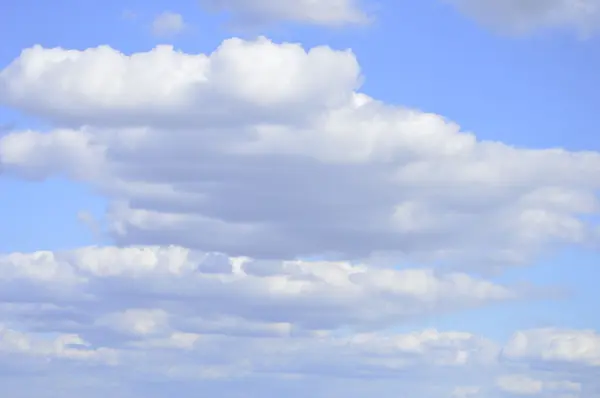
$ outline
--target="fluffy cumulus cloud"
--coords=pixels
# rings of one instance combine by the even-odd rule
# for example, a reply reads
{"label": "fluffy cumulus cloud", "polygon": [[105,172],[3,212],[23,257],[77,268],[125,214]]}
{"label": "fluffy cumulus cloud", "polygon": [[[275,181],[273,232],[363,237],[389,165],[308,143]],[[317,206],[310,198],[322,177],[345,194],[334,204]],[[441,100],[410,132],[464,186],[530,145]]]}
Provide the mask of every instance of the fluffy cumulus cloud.
{"label": "fluffy cumulus cloud", "polygon": [[228,39],[211,54],[185,54],[167,46],[128,55],[106,46],[79,51],[36,46],[26,50],[0,73],[0,102],[53,122],[57,127],[49,131],[15,131],[0,138],[0,162],[3,172],[35,179],[62,174],[90,185],[112,201],[103,226],[119,244],[169,244],[258,258],[285,259],[327,254],[339,259],[362,259],[371,256],[394,256],[405,261],[443,261],[482,266],[496,266],[521,263],[545,248],[576,244],[597,245],[599,234],[591,216],[598,212],[600,154],[593,152],[570,152],[560,149],[520,149],[498,142],[478,141],[474,135],[438,115],[386,104],[359,92],[362,76],[353,52],[321,47],[306,50],[299,45],[260,38],[253,41]]}
{"label": "fluffy cumulus cloud", "polygon": [[600,337],[595,331],[550,329],[520,330],[503,342],[461,330],[409,330],[410,325],[457,311],[535,298],[547,293],[538,287],[502,283],[470,273],[525,263],[545,249],[576,245],[597,246],[600,235],[597,223],[600,153],[548,149],[521,149],[498,142],[482,141],[441,116],[384,103],[361,92],[362,73],[353,52],[321,46],[312,48],[260,38],[250,41],[230,38],[209,54],[186,54],[164,45],[147,52],[124,54],[108,46],[78,50],[33,46],[0,71],[0,103],[46,121],[49,130],[10,130],[0,135],[0,166],[2,174],[36,181],[59,175],[89,187],[109,201],[107,213],[98,221],[82,213],[83,220],[114,240],[114,246],[0,255],[0,385],[29,397],[111,396],[132,398],[166,396],[177,382],[179,397],[210,395],[222,397],[397,397],[400,390],[419,397],[591,396],[599,387],[595,377],[600,369]]}
{"label": "fluffy cumulus cloud", "polygon": [[[590,383],[584,376],[600,370],[600,335],[590,331],[544,329],[517,331],[507,342],[495,341],[466,332],[429,329],[412,332],[397,332],[403,320],[495,301],[515,299],[520,294],[509,286],[496,285],[461,274],[438,276],[428,270],[394,270],[337,262],[277,262],[228,257],[222,254],[197,252],[178,247],[90,247],[64,252],[10,253],[0,257],[0,281],[2,324],[0,328],[0,370],[0,380],[30,377],[33,370],[51,376],[57,383],[71,371],[91,380],[82,386],[68,384],[75,395],[99,380],[106,384],[99,391],[109,390],[113,380],[119,392],[130,391],[133,396],[159,397],[166,392],[160,386],[186,385],[193,389],[214,389],[225,396],[241,396],[250,386],[256,394],[275,394],[279,391],[293,392],[301,384],[312,384],[311,396],[324,397],[343,392],[350,397],[364,397],[367,391],[381,391],[381,397],[394,397],[399,387],[428,396],[470,396],[504,394],[580,393]],[[559,363],[561,373],[530,376],[517,373],[526,365],[529,371]],[[348,382],[359,383],[355,392],[346,390]],[[434,379],[434,383],[413,383],[425,377]],[[482,386],[469,386],[475,374]],[[39,391],[36,396],[51,397],[53,392]]]}
{"label": "fluffy cumulus cloud", "polygon": [[582,34],[592,34],[600,27],[600,1],[596,0],[442,0],[455,5],[467,14],[482,23],[502,32],[517,34],[530,33],[537,30],[545,30],[549,28],[558,28],[574,30]]}
{"label": "fluffy cumulus cloud", "polygon": [[293,22],[327,26],[335,26],[353,24],[362,24],[368,22],[369,18],[361,8],[361,0],[281,0],[277,1],[263,0],[200,0],[200,4],[209,10],[229,12],[238,22],[256,24],[261,24],[277,22]]}

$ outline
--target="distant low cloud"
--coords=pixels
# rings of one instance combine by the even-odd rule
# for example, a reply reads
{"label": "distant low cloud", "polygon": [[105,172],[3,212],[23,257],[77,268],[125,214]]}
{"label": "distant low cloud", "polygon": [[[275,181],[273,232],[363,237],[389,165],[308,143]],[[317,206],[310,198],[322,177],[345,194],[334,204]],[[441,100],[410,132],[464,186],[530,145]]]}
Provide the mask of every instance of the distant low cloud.
{"label": "distant low cloud", "polygon": [[[0,254],[0,384],[7,387],[18,375],[30,380],[39,372],[55,384],[62,385],[69,376],[78,382],[67,384],[63,397],[76,397],[91,388],[90,398],[103,397],[103,392],[130,389],[135,393],[114,397],[163,397],[165,390],[180,391],[179,397],[192,398],[198,390],[220,392],[225,397],[256,396],[277,397],[276,391],[290,391],[289,397],[333,397],[364,398],[371,390],[380,398],[396,398],[398,390],[411,392],[410,396],[468,398],[509,396],[493,394],[538,395],[542,398],[566,396],[598,387],[600,334],[584,330],[537,329],[516,331],[507,341],[496,341],[467,331],[427,329],[399,333],[395,327],[411,317],[509,299],[513,294],[509,288],[462,274],[436,274],[424,269],[393,270],[342,262],[302,261],[260,261],[199,252],[179,247],[146,246],[123,248],[108,246],[62,251]],[[39,390],[44,380],[24,384],[21,377],[17,397],[55,397]]]}
{"label": "distant low cloud", "polygon": [[186,24],[182,15],[177,13],[166,11],[156,16],[152,24],[152,30],[154,35],[161,37],[169,36],[173,36],[179,34],[186,28]]}
{"label": "distant low cloud", "polygon": [[361,8],[358,0],[280,0],[276,1],[268,0],[200,0],[201,5],[210,10],[229,12],[238,22],[257,24],[280,22],[297,22],[315,25],[334,26],[365,23],[369,21],[369,17]]}
{"label": "distant low cloud", "polygon": [[558,396],[561,392],[563,397],[569,396],[568,393],[575,394],[581,392],[581,384],[563,380],[553,380],[549,381],[541,380],[518,374],[501,375],[496,380],[496,384],[499,390],[514,396],[536,396],[542,394]]}
{"label": "distant low cloud", "polygon": [[536,31],[557,28],[575,30],[580,34],[587,35],[592,33],[600,27],[600,0],[442,0],[455,5],[466,14],[483,24],[503,33],[514,34],[529,34]]}

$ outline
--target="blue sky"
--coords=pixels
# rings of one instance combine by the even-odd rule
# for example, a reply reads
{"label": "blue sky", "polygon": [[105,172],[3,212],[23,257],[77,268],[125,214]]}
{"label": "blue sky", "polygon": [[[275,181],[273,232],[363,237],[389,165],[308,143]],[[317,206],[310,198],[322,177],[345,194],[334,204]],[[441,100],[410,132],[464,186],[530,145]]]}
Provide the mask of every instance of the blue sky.
{"label": "blue sky", "polygon": [[[341,6],[329,14],[324,2],[283,1],[279,8],[257,0],[223,1],[224,11],[212,11],[197,1],[59,2],[50,3],[6,1],[0,26],[0,94],[0,285],[3,290],[0,323],[0,387],[5,382],[14,396],[73,397],[87,389],[126,397],[159,396],[159,389],[148,392],[148,382],[159,377],[169,391],[184,395],[203,387],[220,396],[276,397],[293,390],[304,396],[370,396],[368,382],[377,382],[376,394],[392,397],[399,389],[417,397],[538,395],[544,397],[597,397],[600,385],[591,379],[600,369],[600,322],[595,303],[599,301],[597,198],[600,168],[599,113],[595,111],[600,101],[600,42],[593,29],[600,24],[599,2],[587,0],[588,11],[575,10],[570,2],[550,2],[525,10],[515,2],[452,0],[338,2]],[[125,54],[148,53],[162,43],[199,60],[193,67],[170,72],[158,57],[110,68],[116,57],[86,50],[103,45]],[[457,339],[452,331],[473,334],[471,340],[446,344],[469,353],[469,360],[453,367],[441,366],[439,342]],[[255,258],[257,276],[235,279],[235,260],[199,260],[203,251]],[[338,351],[340,343],[310,338],[317,330],[329,336],[373,332],[369,345]],[[384,342],[432,328],[438,335],[432,340],[419,333],[419,360]],[[317,262],[333,251],[344,264],[368,267],[364,279],[345,276],[349,284],[337,285],[338,264]],[[133,246],[153,246],[144,250],[172,254],[153,257],[157,275],[129,271],[148,263],[126,251]],[[244,294],[210,284],[209,268],[224,266]],[[194,269],[188,280],[172,273],[181,250],[189,250],[185,262]],[[52,336],[75,335],[91,344],[83,348],[62,348]],[[209,90],[189,76],[204,68],[199,54],[214,53],[204,74]],[[169,25],[170,34],[159,34],[156,23],[165,12],[182,19]],[[282,43],[299,43],[304,50],[326,45],[321,58],[286,48]],[[352,104],[358,91],[380,102],[365,110]],[[23,384],[9,380],[10,359],[18,357]],[[29,352],[12,347],[8,330],[31,342]],[[68,61],[51,61],[51,47],[61,53],[91,54]],[[394,355],[396,367],[372,359],[381,347]],[[305,258],[301,272],[288,270],[281,262]],[[355,24],[345,16],[364,12],[373,20]],[[182,352],[174,341],[184,333],[193,343]],[[346,364],[318,360],[330,355],[349,355]],[[264,22],[250,27],[238,23],[251,14]],[[295,290],[296,272],[307,278],[305,290]],[[65,377],[71,369],[82,374],[81,386]],[[268,345],[298,349],[274,356]],[[169,52],[171,69],[188,62]],[[46,371],[35,386],[29,369]],[[410,383],[396,374],[400,370],[418,375]],[[64,395],[50,395],[43,386],[64,388]],[[382,251],[388,260],[383,268],[373,259]],[[37,44],[44,49],[25,56],[20,52]],[[442,267],[431,274],[424,271],[441,258]],[[87,281],[83,288],[69,278],[75,273]],[[87,288],[94,305],[76,296]],[[92,246],[108,246],[111,254],[98,254]],[[130,366],[126,376],[114,377],[120,366]],[[523,259],[517,264],[504,257],[508,252]],[[100,233],[81,214],[93,216]],[[186,300],[166,298],[187,291]],[[40,260],[39,250],[56,253]],[[339,377],[357,384],[346,389]],[[532,337],[523,346],[518,333]],[[542,151],[562,147],[561,155]],[[112,77],[131,66],[131,74]],[[514,33],[517,22],[528,29]],[[150,131],[138,137],[134,128]],[[478,140],[471,146],[467,132]]]}

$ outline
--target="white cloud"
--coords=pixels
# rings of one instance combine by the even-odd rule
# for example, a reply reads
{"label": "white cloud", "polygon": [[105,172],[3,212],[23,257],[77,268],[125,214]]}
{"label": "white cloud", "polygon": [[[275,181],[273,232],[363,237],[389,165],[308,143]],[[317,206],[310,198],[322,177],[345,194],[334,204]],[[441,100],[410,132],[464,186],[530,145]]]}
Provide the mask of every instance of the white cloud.
{"label": "white cloud", "polygon": [[359,0],[281,0],[277,1],[263,0],[200,0],[201,5],[210,10],[230,12],[239,22],[257,24],[276,22],[295,22],[328,26],[364,23],[370,20],[360,7]]}
{"label": "white cloud", "polygon": [[543,390],[543,381],[534,379],[521,375],[505,375],[498,378],[496,382],[498,387],[504,391],[517,395],[539,395]]}
{"label": "white cloud", "polygon": [[521,149],[497,142],[484,142],[440,116],[382,103],[358,91],[361,81],[359,64],[351,52],[322,47],[306,50],[296,44],[278,44],[261,37],[254,41],[228,39],[212,54],[184,54],[166,46],[128,56],[106,46],[81,51],[32,47],[0,72],[0,102],[65,126],[48,132],[15,131],[0,138],[0,162],[4,172],[34,178],[62,174],[89,184],[112,201],[104,226],[119,244],[174,244],[233,255],[285,259],[333,253],[352,260],[377,255],[403,256],[395,262],[440,260],[483,267],[522,263],[544,248],[572,244],[597,245],[600,234],[591,218],[582,216],[598,213],[600,154],[552,149]]}
{"label": "white cloud", "polygon": [[504,357],[513,360],[537,360],[576,364],[590,366],[600,366],[600,334],[592,330],[565,330],[546,328],[520,332],[515,334],[504,349],[503,353]]}
{"label": "white cloud", "polygon": [[[11,131],[0,136],[0,172],[33,180],[61,175],[87,185],[111,201],[104,221],[80,217],[98,231],[105,228],[118,246],[0,254],[0,384],[15,397],[78,397],[152,398],[172,394],[177,384],[179,398],[204,395],[224,397],[397,397],[399,391],[408,396],[461,398],[504,395],[577,396],[600,390],[596,375],[600,366],[600,337],[597,331],[547,329],[519,330],[505,343],[464,331],[421,330],[405,332],[408,323],[471,308],[539,297],[536,288],[504,284],[425,263],[436,260],[486,269],[524,262],[545,249],[571,245],[598,245],[600,229],[591,216],[599,213],[600,153],[549,149],[522,149],[498,142],[484,142],[441,116],[387,104],[361,93],[361,70],[352,52],[323,47],[306,50],[298,44],[229,39],[211,54],[186,54],[166,45],[128,56],[107,46],[83,50],[29,48],[0,72],[0,104],[40,117],[55,127],[47,131]],[[213,2],[212,7],[249,23],[288,21],[327,25],[366,22],[365,14],[351,1],[234,1]],[[509,13],[509,1],[496,14],[523,30],[552,25],[580,25],[579,16],[567,13],[526,22]],[[175,34],[186,26],[180,14],[159,15],[153,27],[159,35]]]}
{"label": "white cloud", "polygon": [[167,328],[168,321],[169,317],[168,313],[163,310],[127,309],[122,312],[116,313],[112,313],[99,317],[95,322],[96,325],[103,326],[107,326],[119,332],[130,334],[143,336],[156,334]]}
{"label": "white cloud", "polygon": [[[94,376],[110,383],[116,377],[108,372],[115,366],[118,379],[132,386],[159,380],[165,383],[207,383],[213,380],[231,384],[236,391],[244,391],[234,383],[269,380],[271,384],[297,380],[354,378],[386,381],[405,372],[428,373],[467,372],[478,367],[494,366],[500,347],[495,343],[467,332],[444,332],[432,329],[409,333],[385,331],[386,326],[396,326],[406,319],[515,297],[515,293],[508,288],[459,274],[436,275],[427,269],[391,270],[340,262],[306,261],[275,262],[251,260],[197,252],[177,247],[101,248],[91,247],[65,252],[13,253],[0,257],[1,317],[12,327],[0,329],[0,360],[19,361],[33,357],[37,362],[24,365],[26,370],[35,365],[57,378],[65,365],[52,363],[49,358],[90,363],[95,367],[77,369],[77,376]],[[61,290],[62,297],[47,293]],[[25,385],[18,391],[28,391]]]}
{"label": "white cloud", "polygon": [[118,351],[108,348],[89,349],[89,344],[79,336],[74,334],[62,334],[56,337],[49,339],[42,336],[33,336],[23,332],[9,328],[0,323],[0,360],[5,359],[5,356],[19,354],[23,356],[39,357],[44,358],[54,358],[81,361],[98,361],[110,365],[116,365],[118,361]]}
{"label": "white cloud", "polygon": [[481,387],[475,386],[459,386],[454,389],[452,393],[452,397],[457,398],[464,398],[473,397],[479,395],[480,391],[481,391]]}
{"label": "white cloud", "polygon": [[[577,393],[598,384],[593,379],[581,380],[582,374],[597,372],[596,333],[580,330],[518,330],[505,345],[468,332],[429,329],[410,332],[396,331],[405,319],[514,297],[511,289],[460,274],[436,275],[428,270],[392,270],[340,262],[308,261],[279,262],[250,260],[197,252],[177,247],[99,248],[92,247],[64,252],[13,253],[0,257],[0,313],[5,324],[0,329],[0,384],[19,373],[29,378],[29,372],[42,371],[58,384],[68,374],[93,385],[100,380],[120,392],[131,391],[131,397],[157,397],[173,386],[187,386],[186,391],[210,390],[232,397],[242,395],[278,396],[279,388],[325,398],[332,395],[359,398],[371,391],[384,398],[392,398],[401,390],[423,396],[474,397],[498,388],[508,392]],[[566,368],[550,371],[558,360],[572,366],[573,382],[563,378]],[[536,367],[544,369],[543,378],[523,372],[515,376],[514,369],[535,371]],[[37,383],[21,384],[15,391],[34,393]],[[64,397],[77,396],[78,390],[69,391]],[[146,394],[144,385],[156,388]],[[476,378],[478,386],[466,384]],[[48,294],[62,290],[63,296]]]}
{"label": "white cloud", "polygon": [[496,385],[503,391],[515,395],[521,395],[525,396],[538,395],[546,392],[555,393],[579,393],[581,390],[581,384],[568,381],[547,381],[535,379],[524,375],[514,374],[509,375],[504,375],[497,378]]}
{"label": "white cloud", "polygon": [[[100,248],[90,247],[68,252],[14,253],[0,257],[0,295],[10,302],[33,301],[37,299],[40,303],[88,305],[88,301],[108,296],[117,301],[137,294],[146,308],[119,308],[116,302],[105,309],[94,307],[86,315],[98,318],[94,325],[108,327],[118,332],[135,335],[151,335],[166,330],[170,311],[184,311],[186,332],[204,332],[227,331],[234,334],[241,333],[274,335],[334,330],[347,326],[370,330],[423,316],[479,306],[488,303],[525,298],[530,292],[497,284],[458,273],[443,274],[426,269],[391,270],[343,262],[308,261],[260,261],[192,251],[178,247]],[[13,287],[35,287],[35,296]],[[189,300],[200,300],[196,308],[187,308]],[[167,307],[159,308],[167,296],[171,302]],[[211,302],[210,307],[200,302]],[[261,311],[269,306],[270,312]]]}
{"label": "white cloud", "polygon": [[550,28],[563,28],[575,30],[583,34],[589,34],[600,28],[600,1],[596,0],[443,0],[457,6],[458,8],[482,23],[500,31],[516,34],[523,34]]}
{"label": "white cloud", "polygon": [[[248,121],[276,121],[279,113],[284,112],[287,118],[306,116],[309,111],[316,111],[345,103],[358,83],[359,67],[351,51],[335,51],[327,47],[316,47],[307,52],[299,45],[274,43],[263,37],[249,42],[238,39],[228,39],[212,54],[184,54],[167,45],[159,46],[151,51],[127,56],[107,46],[102,46],[81,51],[42,48],[37,46],[24,50],[19,58],[1,72],[2,88],[0,98],[6,103],[62,122],[84,124],[105,124],[142,126],[158,124],[170,128],[208,127],[213,123],[219,126],[226,122],[236,127]],[[57,94],[56,103],[46,96],[53,92]],[[238,112],[236,120],[231,120],[229,112]],[[46,94],[31,102],[41,92]]]}
{"label": "white cloud", "polygon": [[160,37],[169,36],[173,36],[178,34],[182,32],[186,27],[186,23],[185,23],[182,15],[180,14],[168,11],[165,11],[155,17],[152,24],[152,28],[153,34]]}

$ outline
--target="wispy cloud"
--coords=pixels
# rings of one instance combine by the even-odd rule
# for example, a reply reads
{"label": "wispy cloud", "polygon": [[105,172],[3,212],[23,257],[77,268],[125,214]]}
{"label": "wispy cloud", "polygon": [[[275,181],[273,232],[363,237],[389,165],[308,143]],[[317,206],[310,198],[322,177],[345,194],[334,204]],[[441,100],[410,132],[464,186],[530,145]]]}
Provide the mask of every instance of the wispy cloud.
{"label": "wispy cloud", "polygon": [[180,14],[168,11],[166,11],[156,16],[152,23],[152,31],[154,35],[161,37],[174,36],[179,34],[183,32],[186,28],[186,24],[182,15]]}

